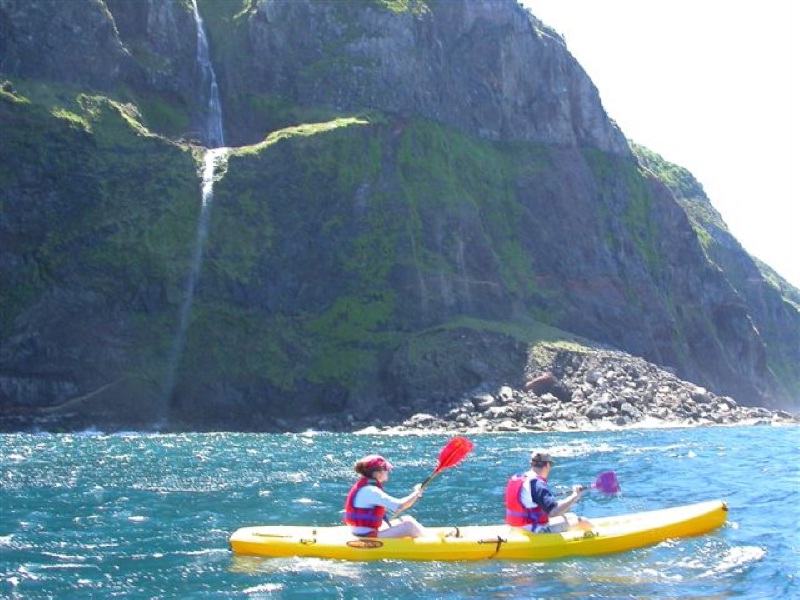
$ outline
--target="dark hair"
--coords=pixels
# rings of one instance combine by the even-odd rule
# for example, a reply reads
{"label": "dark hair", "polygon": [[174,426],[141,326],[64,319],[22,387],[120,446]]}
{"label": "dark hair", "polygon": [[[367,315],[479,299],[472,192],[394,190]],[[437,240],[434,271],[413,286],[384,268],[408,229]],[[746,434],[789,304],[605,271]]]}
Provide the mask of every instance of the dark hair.
{"label": "dark hair", "polygon": [[358,474],[368,478],[373,478],[374,472],[381,470],[388,470],[392,469],[392,465],[386,459],[379,455],[368,455],[358,460],[354,465],[354,469]]}
{"label": "dark hair", "polygon": [[553,464],[552,456],[548,453],[540,452],[534,452],[531,457],[531,464],[536,467],[542,467],[548,464]]}
{"label": "dark hair", "polygon": [[373,468],[367,468],[364,464],[360,463],[356,463],[354,468],[355,472],[364,477],[373,478],[373,475],[377,469]]}

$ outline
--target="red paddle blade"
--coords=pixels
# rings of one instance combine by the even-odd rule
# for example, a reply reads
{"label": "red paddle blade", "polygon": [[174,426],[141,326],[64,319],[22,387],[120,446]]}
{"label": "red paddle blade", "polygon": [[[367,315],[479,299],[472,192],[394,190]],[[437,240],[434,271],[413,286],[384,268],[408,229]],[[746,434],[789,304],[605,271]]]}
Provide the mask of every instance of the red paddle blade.
{"label": "red paddle blade", "polygon": [[461,462],[474,448],[474,444],[468,439],[461,437],[453,437],[440,452],[438,465],[435,471],[437,473],[447,468],[451,468]]}
{"label": "red paddle blade", "polygon": [[591,487],[601,492],[607,494],[616,494],[620,492],[620,486],[615,472],[611,471],[601,473],[597,478],[596,481]]}

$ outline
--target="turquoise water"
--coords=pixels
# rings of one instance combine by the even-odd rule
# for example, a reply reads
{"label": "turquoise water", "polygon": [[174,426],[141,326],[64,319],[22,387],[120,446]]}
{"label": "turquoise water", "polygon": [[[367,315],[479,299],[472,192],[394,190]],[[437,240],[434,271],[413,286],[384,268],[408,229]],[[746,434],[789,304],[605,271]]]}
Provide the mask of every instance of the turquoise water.
{"label": "turquoise water", "polygon": [[591,433],[474,435],[475,451],[460,465],[436,478],[411,514],[430,526],[500,523],[505,477],[526,465],[529,449],[540,446],[561,457],[550,479],[553,484],[591,483],[602,470],[616,470],[623,490],[620,497],[585,496],[578,510],[587,517],[653,509],[718,498],[728,501],[731,519],[723,529],[697,538],[672,541],[618,555],[547,562],[416,563],[404,562],[352,563],[315,559],[264,559],[231,555],[226,539],[239,526],[257,524],[338,524],[343,500],[354,476],[350,466],[360,455],[375,451],[385,454],[397,466],[387,486],[390,492],[403,494],[432,471],[448,435],[394,436],[338,434],[268,435],[246,434],[0,435],[0,596],[8,598],[454,598],[800,598],[800,427],[751,426]]}

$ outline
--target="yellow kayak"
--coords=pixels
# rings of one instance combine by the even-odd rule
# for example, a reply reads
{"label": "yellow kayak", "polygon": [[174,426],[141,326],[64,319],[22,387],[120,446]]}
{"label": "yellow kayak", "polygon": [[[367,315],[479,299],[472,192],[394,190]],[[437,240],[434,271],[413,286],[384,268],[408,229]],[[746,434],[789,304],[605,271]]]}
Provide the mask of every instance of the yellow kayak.
{"label": "yellow kayak", "polygon": [[303,556],[360,561],[388,559],[422,561],[447,561],[503,559],[540,561],[565,557],[599,555],[620,552],[657,543],[666,539],[698,535],[714,530],[725,523],[728,509],[725,502],[717,500],[672,508],[610,517],[591,518],[592,529],[548,534],[533,534],[521,529],[504,525],[452,527],[426,527],[428,535],[417,538],[364,538],[353,536],[347,526],[325,527],[293,526],[255,526],[239,528],[229,539],[233,553],[271,557]]}

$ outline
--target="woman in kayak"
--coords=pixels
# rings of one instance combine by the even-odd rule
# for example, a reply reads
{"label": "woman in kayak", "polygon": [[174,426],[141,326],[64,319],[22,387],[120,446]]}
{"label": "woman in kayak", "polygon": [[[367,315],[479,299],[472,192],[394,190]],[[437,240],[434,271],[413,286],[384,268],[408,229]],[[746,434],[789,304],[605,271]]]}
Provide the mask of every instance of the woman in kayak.
{"label": "woman in kayak", "polygon": [[506,508],[506,523],[538,533],[557,533],[573,529],[589,529],[593,526],[588,520],[568,512],[579,499],[585,489],[579,485],[573,486],[571,495],[559,502],[549,488],[547,480],[553,465],[553,458],[549,453],[534,452],[531,457],[531,469],[525,473],[512,476],[508,483],[505,496]]}
{"label": "woman in kayak", "polygon": [[409,509],[422,495],[422,489],[418,483],[413,492],[402,498],[395,498],[383,491],[383,484],[388,480],[390,471],[393,467],[386,459],[378,455],[368,455],[357,461],[354,468],[360,477],[350,490],[345,503],[344,520],[351,528],[353,534],[362,537],[396,538],[401,537],[418,537],[424,534],[424,529],[413,517],[403,516],[390,523],[385,517],[386,509],[393,512]]}

